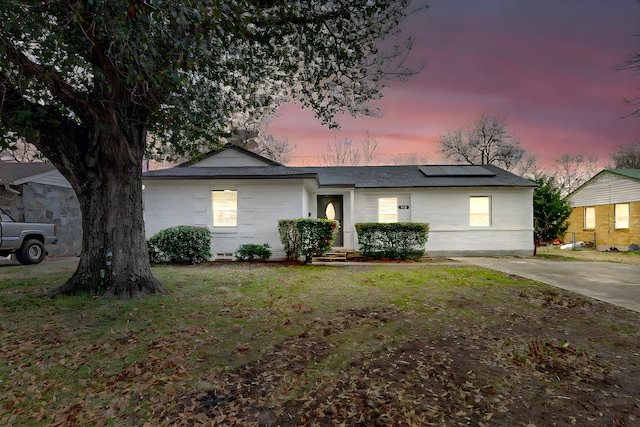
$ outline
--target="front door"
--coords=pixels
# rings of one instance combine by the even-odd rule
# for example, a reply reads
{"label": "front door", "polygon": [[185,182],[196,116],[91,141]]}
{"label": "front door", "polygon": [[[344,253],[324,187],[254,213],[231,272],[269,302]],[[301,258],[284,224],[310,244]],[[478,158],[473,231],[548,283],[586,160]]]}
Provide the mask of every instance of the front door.
{"label": "front door", "polygon": [[343,247],[343,228],[342,224],[343,214],[343,195],[335,195],[333,196],[317,196],[317,204],[318,208],[317,215],[317,219],[332,219],[338,221],[339,231],[333,246],[339,247]]}

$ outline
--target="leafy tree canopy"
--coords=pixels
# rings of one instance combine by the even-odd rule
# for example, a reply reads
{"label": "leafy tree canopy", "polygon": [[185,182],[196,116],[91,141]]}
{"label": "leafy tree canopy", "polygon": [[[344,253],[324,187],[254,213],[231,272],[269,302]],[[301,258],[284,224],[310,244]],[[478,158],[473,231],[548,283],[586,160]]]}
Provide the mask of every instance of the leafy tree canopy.
{"label": "leafy tree canopy", "polygon": [[20,138],[34,145],[69,180],[78,197],[83,217],[83,245],[79,268],[72,278],[53,294],[85,290],[126,298],[164,291],[149,271],[142,213],[141,165],[145,152],[175,158],[212,149],[221,139],[233,133],[235,122],[259,121],[283,100],[294,99],[314,111],[321,121],[333,127],[336,112],[377,115],[369,102],[380,97],[387,78],[404,78],[412,73],[403,65],[412,44],[409,38],[397,43],[386,42],[387,49],[379,49],[381,39],[399,34],[399,24],[409,12],[410,0],[300,0],[292,2],[277,0],[23,0],[0,0],[0,148],[13,147]]}
{"label": "leafy tree canopy", "polygon": [[334,126],[335,113],[346,111],[352,114],[377,114],[367,101],[380,98],[384,78],[409,76],[410,72],[403,65],[411,40],[388,51],[380,51],[377,44],[383,37],[397,33],[399,21],[407,14],[408,1],[365,0],[301,1],[294,2],[249,0],[155,1],[130,0],[32,1],[1,0],[0,69],[4,95],[11,95],[14,102],[29,101],[32,108],[20,108],[5,101],[3,106],[4,144],[25,132],[32,139],[39,140],[38,129],[46,119],[70,120],[80,125],[111,126],[116,119],[102,112],[115,104],[131,102],[141,111],[128,117],[117,117],[118,121],[141,120],[140,114],[151,114],[147,123],[156,150],[168,150],[179,155],[201,149],[229,134],[233,120],[259,121],[282,101],[294,98],[313,110],[324,123]]}

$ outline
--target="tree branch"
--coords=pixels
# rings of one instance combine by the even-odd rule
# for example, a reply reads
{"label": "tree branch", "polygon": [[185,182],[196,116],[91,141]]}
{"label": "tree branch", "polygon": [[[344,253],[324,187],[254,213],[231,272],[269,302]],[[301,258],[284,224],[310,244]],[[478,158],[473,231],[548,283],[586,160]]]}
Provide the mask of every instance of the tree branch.
{"label": "tree branch", "polygon": [[[50,67],[44,67],[29,59],[26,55],[21,52],[0,33],[0,50],[9,61],[20,68],[24,73],[32,77],[45,84],[50,90],[52,95],[60,100],[76,114],[80,118],[85,118],[83,112],[87,110],[92,110],[91,104],[85,99],[79,96],[72,87],[62,80],[62,79],[54,69]],[[1,77],[3,85],[10,80],[4,73]]]}
{"label": "tree branch", "polygon": [[117,76],[117,69],[107,54],[107,45],[104,38],[96,35],[97,26],[94,20],[94,14],[89,11],[90,6],[86,0],[74,4],[68,1],[66,3],[69,10],[73,12],[82,3],[81,18],[79,21],[79,27],[85,37],[92,47],[91,51],[95,57],[88,58],[92,63],[100,68],[105,75]]}
{"label": "tree branch", "polygon": [[[627,70],[631,71],[633,75],[640,75],[640,53],[633,53],[629,58],[624,65],[617,68],[620,70]],[[640,116],[640,108],[637,107],[640,105],[640,97],[630,98],[625,98],[625,102],[634,107],[634,110],[630,113],[622,117],[627,118],[634,116]]]}
{"label": "tree branch", "polygon": [[[51,160],[60,152],[77,153],[79,147],[74,145],[72,135],[76,135],[82,131],[81,127],[52,106],[43,106],[29,100],[15,87],[11,84],[6,74],[0,74],[0,117],[3,125],[22,136],[42,152],[45,156]],[[50,145],[54,143],[59,145],[58,149],[52,150]]]}

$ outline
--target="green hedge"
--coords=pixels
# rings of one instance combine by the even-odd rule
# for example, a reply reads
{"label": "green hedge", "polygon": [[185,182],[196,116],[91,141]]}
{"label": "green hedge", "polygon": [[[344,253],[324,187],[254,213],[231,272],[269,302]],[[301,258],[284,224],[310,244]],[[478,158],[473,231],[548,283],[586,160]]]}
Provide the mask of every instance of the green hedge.
{"label": "green hedge", "polygon": [[357,223],[355,226],[358,236],[358,241],[360,248],[360,254],[363,256],[378,259],[417,259],[421,257],[425,254],[425,245],[428,239],[429,224],[423,223]]}
{"label": "green hedge", "polygon": [[271,257],[272,253],[270,249],[270,245],[266,243],[262,245],[256,244],[247,244],[241,245],[239,249],[235,253],[235,255],[238,259],[246,261],[252,260],[259,259],[265,260]]}
{"label": "green hedge", "polygon": [[320,219],[297,219],[293,220],[278,220],[280,239],[283,244],[287,259],[292,260],[298,260],[302,257],[305,263],[310,262],[313,256],[320,256],[326,254],[330,249],[337,235],[338,229],[338,222],[334,220]]}
{"label": "green hedge", "polygon": [[166,262],[180,264],[190,263],[195,264],[205,262],[211,258],[211,234],[208,228],[204,227],[190,226],[177,226],[162,230],[150,238],[147,242],[149,251],[150,259],[152,263]]}

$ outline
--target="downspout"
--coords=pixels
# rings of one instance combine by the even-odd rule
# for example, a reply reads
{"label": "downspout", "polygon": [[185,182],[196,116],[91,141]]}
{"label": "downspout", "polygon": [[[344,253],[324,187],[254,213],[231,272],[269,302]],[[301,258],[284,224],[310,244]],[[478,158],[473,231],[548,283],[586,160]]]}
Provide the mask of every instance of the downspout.
{"label": "downspout", "polygon": [[9,183],[5,183],[4,186],[5,190],[9,192],[14,194],[19,195],[21,194],[20,191],[17,190],[10,187],[11,184]]}

